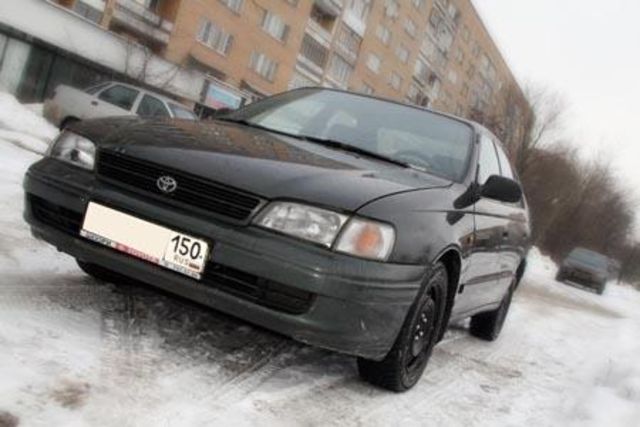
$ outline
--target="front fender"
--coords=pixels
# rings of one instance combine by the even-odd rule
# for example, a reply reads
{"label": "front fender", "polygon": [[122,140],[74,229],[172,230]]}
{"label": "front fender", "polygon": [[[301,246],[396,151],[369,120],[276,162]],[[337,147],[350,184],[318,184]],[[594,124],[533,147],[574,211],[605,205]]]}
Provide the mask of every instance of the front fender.
{"label": "front fender", "polygon": [[474,217],[471,209],[455,209],[452,202],[463,190],[456,185],[446,188],[433,189],[414,191],[393,195],[371,202],[358,210],[359,215],[377,219],[393,224],[396,230],[396,239],[395,246],[389,261],[395,263],[428,265],[437,259],[448,248],[454,248],[459,251],[464,260],[474,229]]}

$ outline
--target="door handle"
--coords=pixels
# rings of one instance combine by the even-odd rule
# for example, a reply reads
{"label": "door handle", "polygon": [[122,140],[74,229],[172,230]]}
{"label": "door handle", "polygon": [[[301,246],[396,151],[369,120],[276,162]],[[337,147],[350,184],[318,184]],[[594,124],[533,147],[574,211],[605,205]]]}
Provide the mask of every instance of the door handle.
{"label": "door handle", "polygon": [[98,106],[98,102],[94,100],[95,101],[91,101],[91,105],[94,106]]}

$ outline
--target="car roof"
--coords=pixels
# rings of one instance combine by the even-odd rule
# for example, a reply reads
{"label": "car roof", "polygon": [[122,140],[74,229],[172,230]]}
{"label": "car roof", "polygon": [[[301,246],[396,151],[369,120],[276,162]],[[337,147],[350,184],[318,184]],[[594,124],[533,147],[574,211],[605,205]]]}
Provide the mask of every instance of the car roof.
{"label": "car roof", "polygon": [[178,101],[150,90],[143,87],[137,86],[119,81],[106,81],[109,85],[116,84],[123,86],[140,91],[153,96],[167,103],[171,103],[182,107],[186,109],[190,111],[192,110],[186,106]]}

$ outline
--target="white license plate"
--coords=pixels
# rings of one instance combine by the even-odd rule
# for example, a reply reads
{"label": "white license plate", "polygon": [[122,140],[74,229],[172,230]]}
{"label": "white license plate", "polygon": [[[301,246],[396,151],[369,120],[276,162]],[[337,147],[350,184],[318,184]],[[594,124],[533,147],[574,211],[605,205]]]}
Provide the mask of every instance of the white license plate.
{"label": "white license plate", "polygon": [[152,263],[154,263],[196,279],[200,279],[204,270],[211,246],[206,241],[138,218],[93,202],[89,202],[82,227],[80,232],[81,236],[96,242]]}

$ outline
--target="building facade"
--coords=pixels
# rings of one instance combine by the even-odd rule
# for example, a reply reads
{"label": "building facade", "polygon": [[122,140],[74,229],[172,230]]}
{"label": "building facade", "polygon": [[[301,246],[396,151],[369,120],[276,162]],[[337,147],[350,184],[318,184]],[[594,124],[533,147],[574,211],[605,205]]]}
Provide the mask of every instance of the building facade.
{"label": "building facade", "polygon": [[236,107],[253,98],[258,98],[298,87],[319,85],[357,91],[428,107],[487,123],[500,117],[499,132],[520,133],[529,107],[513,75],[470,0],[39,0],[51,2],[108,31],[183,69],[196,70],[206,77],[197,102],[208,108]]}

